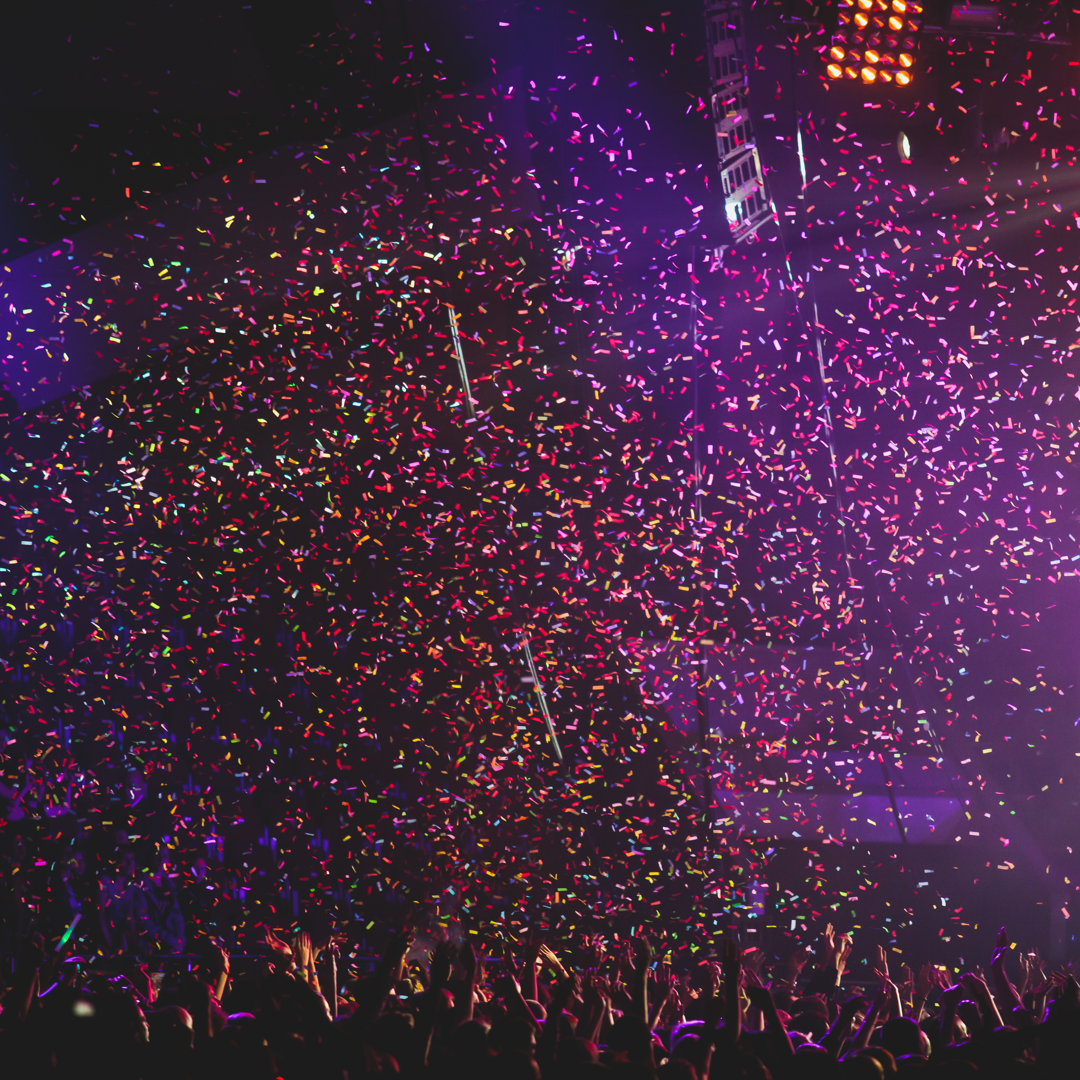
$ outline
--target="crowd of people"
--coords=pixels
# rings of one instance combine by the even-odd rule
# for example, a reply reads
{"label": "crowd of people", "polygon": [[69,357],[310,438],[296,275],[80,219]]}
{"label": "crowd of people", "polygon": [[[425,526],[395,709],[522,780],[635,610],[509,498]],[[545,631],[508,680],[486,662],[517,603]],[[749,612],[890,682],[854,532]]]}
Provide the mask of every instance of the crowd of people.
{"label": "crowd of people", "polygon": [[[826,925],[819,940],[780,958],[739,942],[734,934],[688,949],[644,937],[592,934],[564,943],[531,932],[499,954],[477,938],[435,926],[386,935],[379,957],[358,956],[351,934],[317,913],[289,927],[262,926],[259,944],[234,957],[222,941],[195,932],[184,955],[164,951],[184,933],[171,918],[139,923],[153,906],[128,899],[101,907],[102,949],[91,958],[73,954],[71,932],[54,941],[29,931],[5,961],[6,986],[0,1016],[0,1060],[7,1078],[111,1077],[117,1080],[172,1080],[232,1078],[339,1080],[378,1074],[469,1080],[580,1080],[608,1075],[633,1080],[705,1080],[709,1077],[883,1080],[893,1076],[1062,1076],[1080,1051],[1080,986],[1069,971],[1049,970],[1038,954],[1015,948],[1002,928],[982,970],[957,971],[928,961],[911,968],[880,946],[861,958],[851,936]],[[852,979],[855,968],[873,975]]]}

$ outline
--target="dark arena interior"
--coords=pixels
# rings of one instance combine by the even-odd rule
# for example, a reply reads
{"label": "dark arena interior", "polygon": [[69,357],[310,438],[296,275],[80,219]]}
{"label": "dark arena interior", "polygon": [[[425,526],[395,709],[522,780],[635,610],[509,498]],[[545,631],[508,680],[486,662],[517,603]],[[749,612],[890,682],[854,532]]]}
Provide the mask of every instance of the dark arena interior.
{"label": "dark arena interior", "polygon": [[1080,0],[306,0],[301,5],[234,0],[67,0],[6,10],[0,124],[0,1051],[13,1077],[355,1077],[396,1070],[417,1077],[743,1076],[1058,1075],[1080,1052],[1078,790],[1080,758]]}

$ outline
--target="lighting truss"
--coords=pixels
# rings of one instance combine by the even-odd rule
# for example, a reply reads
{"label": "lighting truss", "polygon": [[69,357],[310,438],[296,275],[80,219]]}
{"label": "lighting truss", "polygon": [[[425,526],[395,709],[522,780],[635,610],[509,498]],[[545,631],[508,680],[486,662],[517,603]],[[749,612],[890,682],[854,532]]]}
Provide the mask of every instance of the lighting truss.
{"label": "lighting truss", "polygon": [[772,214],[750,114],[741,0],[706,0],[705,11],[708,45],[707,54],[710,82],[711,109],[723,189],[726,219],[734,242],[749,240]]}

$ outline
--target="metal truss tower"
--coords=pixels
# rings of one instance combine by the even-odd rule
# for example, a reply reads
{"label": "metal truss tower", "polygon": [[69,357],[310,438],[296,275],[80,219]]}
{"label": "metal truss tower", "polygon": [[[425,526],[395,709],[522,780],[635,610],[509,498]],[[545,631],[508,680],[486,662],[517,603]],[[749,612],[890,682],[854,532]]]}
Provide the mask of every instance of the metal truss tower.
{"label": "metal truss tower", "polygon": [[711,109],[722,182],[726,217],[734,243],[749,240],[772,215],[750,115],[742,0],[706,0],[705,12]]}

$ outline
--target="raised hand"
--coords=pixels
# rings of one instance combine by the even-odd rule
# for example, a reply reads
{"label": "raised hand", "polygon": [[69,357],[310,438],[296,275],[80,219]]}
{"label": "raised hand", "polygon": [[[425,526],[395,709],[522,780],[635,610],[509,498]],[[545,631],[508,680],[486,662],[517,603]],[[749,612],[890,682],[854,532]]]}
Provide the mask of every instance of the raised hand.
{"label": "raised hand", "polygon": [[807,961],[808,954],[805,946],[800,946],[788,956],[786,971],[786,980],[793,986],[797,981],[803,968]]}
{"label": "raised hand", "polygon": [[604,1023],[608,1020],[611,1003],[605,981],[593,973],[586,976],[581,988],[582,1008],[578,1028],[578,1035],[592,1042],[598,1042]]}
{"label": "raised hand", "polygon": [[586,941],[585,956],[585,969],[594,971],[599,969],[606,956],[606,947],[600,934],[589,937]]}
{"label": "raised hand", "polygon": [[833,961],[838,978],[843,975],[846,969],[846,965],[852,951],[853,945],[851,934],[844,933],[837,938]]}
{"label": "raised hand", "polygon": [[410,928],[394,936],[391,941],[388,956],[399,958],[403,963],[415,942],[415,931]]}
{"label": "raised hand", "polygon": [[741,969],[741,950],[735,938],[729,937],[724,940],[722,969],[725,989],[724,1026],[732,1041],[738,1042],[742,1028],[742,1005],[740,987]]}
{"label": "raised hand", "polygon": [[568,973],[564,966],[553,951],[545,943],[540,946],[539,954],[541,961],[546,962],[562,977],[566,977]]}
{"label": "raised hand", "polygon": [[1018,992],[1022,997],[1026,990],[1035,984],[1034,960],[1034,954],[1029,954],[1021,953],[1018,957],[1018,962],[1021,973],[1021,978]]}
{"label": "raised hand", "polygon": [[995,948],[992,954],[991,965],[993,967],[1004,964],[1004,960],[1010,946],[1010,942],[1006,929],[1003,925],[999,931],[997,936]]}
{"label": "raised hand", "polygon": [[293,950],[297,965],[304,972],[308,971],[314,964],[314,952],[309,933],[301,930],[294,938],[294,946]]}
{"label": "raised hand", "polygon": [[615,955],[615,978],[616,984],[623,983],[633,975],[633,957],[631,944],[627,941],[621,942]]}
{"label": "raised hand", "polygon": [[741,961],[744,971],[751,971],[759,975],[765,959],[765,954],[763,950],[755,946],[750,946],[742,951]]}
{"label": "raised hand", "polygon": [[293,954],[290,946],[273,932],[268,925],[265,929],[265,944],[279,957],[285,959],[291,959]]}
{"label": "raised hand", "polygon": [[827,923],[823,932],[823,940],[825,948],[824,962],[829,964],[836,950],[836,939],[834,927],[832,923]]}
{"label": "raised hand", "polygon": [[865,1013],[870,1007],[868,1000],[862,995],[855,995],[846,999],[841,1003],[835,1019],[821,1042],[834,1058],[838,1057],[841,1049],[844,1044],[852,1035],[857,1014],[861,1012]]}
{"label": "raised hand", "polygon": [[529,1000],[537,1000],[539,993],[538,975],[541,964],[541,956],[544,945],[541,937],[531,930],[530,931],[523,952],[523,962],[519,975],[521,982],[523,996]]}
{"label": "raised hand", "polygon": [[449,981],[452,963],[452,952],[450,944],[444,941],[437,944],[432,953],[429,978],[431,991],[437,991],[446,986]]}
{"label": "raised hand", "polygon": [[898,1017],[903,1015],[903,1006],[900,991],[897,985],[886,977],[881,984],[882,1006],[883,1015],[888,1015],[889,1010]]}
{"label": "raised hand", "polygon": [[656,965],[655,974],[655,979],[658,989],[665,989],[670,986],[675,982],[675,976],[672,970],[670,961],[665,960]]}
{"label": "raised hand", "polygon": [[563,998],[564,1002],[573,1001],[583,1001],[583,986],[581,978],[578,974],[564,970],[559,982],[557,992]]}
{"label": "raised hand", "polygon": [[386,967],[386,971],[389,982],[388,988],[396,985],[403,978],[407,957],[415,942],[415,930],[407,929],[392,938],[383,962]]}
{"label": "raised hand", "polygon": [[501,972],[494,980],[494,984],[503,997],[521,996],[521,985],[515,972],[508,967],[504,967]]}
{"label": "raised hand", "polygon": [[646,937],[641,936],[633,938],[633,955],[634,969],[638,971],[647,970],[652,961],[653,957],[653,950],[650,942]]}
{"label": "raised hand", "polygon": [[461,949],[459,954],[459,958],[467,976],[471,979],[478,970],[478,955],[472,941],[467,939]]}
{"label": "raised hand", "polygon": [[523,966],[527,971],[530,964],[535,966],[538,962],[542,951],[544,947],[542,939],[531,931],[527,939],[522,953],[523,959]]}
{"label": "raised hand", "polygon": [[883,982],[889,981],[888,957],[884,948],[879,944],[876,948],[876,957],[874,970],[874,974]]}
{"label": "raised hand", "polygon": [[1045,980],[1046,976],[1045,967],[1045,963],[1037,947],[1036,947],[1030,955],[1032,964],[1033,971],[1037,973],[1041,979]]}

